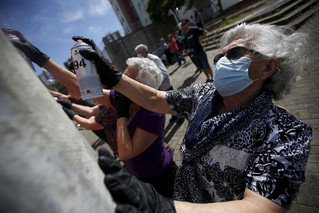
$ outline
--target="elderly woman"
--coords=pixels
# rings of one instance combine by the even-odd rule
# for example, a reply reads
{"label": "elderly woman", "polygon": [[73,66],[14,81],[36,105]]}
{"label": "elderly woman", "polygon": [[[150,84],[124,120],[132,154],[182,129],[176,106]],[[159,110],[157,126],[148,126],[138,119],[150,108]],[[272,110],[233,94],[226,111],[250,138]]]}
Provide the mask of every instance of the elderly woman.
{"label": "elderly woman", "polygon": [[[226,32],[221,40],[222,49],[221,54],[215,58],[216,64],[214,83],[201,84],[174,91],[158,91],[141,84],[116,71],[103,57],[98,57],[98,53],[93,51],[84,51],[80,53],[85,57],[94,60],[103,83],[114,88],[140,105],[155,112],[183,115],[188,119],[189,123],[181,149],[182,153],[182,162],[176,174],[174,193],[174,201],[165,199],[158,195],[148,186],[140,184],[133,178],[123,173],[104,150],[100,151],[99,163],[106,175],[105,183],[115,199],[119,204],[117,208],[119,212],[135,208],[141,210],[146,209],[151,212],[286,212],[297,195],[298,189],[305,179],[305,169],[310,149],[310,142],[312,138],[312,132],[311,127],[281,108],[274,105],[271,99],[279,99],[289,92],[297,76],[303,68],[305,60],[302,56],[306,40],[306,34],[294,32],[289,29],[271,25],[251,24],[241,24]],[[132,190],[137,191],[141,194],[140,198],[132,199]],[[126,184],[113,180],[121,178]],[[123,193],[118,197],[120,187]]]}
{"label": "elderly woman", "polygon": [[[165,115],[150,111],[131,101],[127,98],[114,90],[103,90],[106,97],[103,105],[116,108],[117,118],[117,146],[119,159],[123,161],[127,169],[134,175],[144,182],[150,183],[159,193],[166,197],[172,198],[175,175],[177,166],[168,152],[165,147],[164,140]],[[126,62],[128,66],[124,73],[126,76],[152,88],[159,88],[163,80],[163,76],[160,70],[154,62],[146,58],[129,58]]]}

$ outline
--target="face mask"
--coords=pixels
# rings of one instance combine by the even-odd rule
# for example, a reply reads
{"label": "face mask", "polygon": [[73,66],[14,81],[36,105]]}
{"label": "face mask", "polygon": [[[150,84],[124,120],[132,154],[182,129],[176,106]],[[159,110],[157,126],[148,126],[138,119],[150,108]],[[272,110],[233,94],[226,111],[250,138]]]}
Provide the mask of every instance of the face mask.
{"label": "face mask", "polygon": [[243,57],[236,59],[230,60],[225,57],[221,57],[217,63],[214,73],[214,84],[216,88],[220,95],[224,96],[228,96],[233,95],[240,92],[246,88],[258,79],[252,80],[249,78],[248,71],[251,62],[251,58]]}
{"label": "face mask", "polygon": [[143,58],[142,54],[140,53],[138,54],[137,55],[138,58]]}

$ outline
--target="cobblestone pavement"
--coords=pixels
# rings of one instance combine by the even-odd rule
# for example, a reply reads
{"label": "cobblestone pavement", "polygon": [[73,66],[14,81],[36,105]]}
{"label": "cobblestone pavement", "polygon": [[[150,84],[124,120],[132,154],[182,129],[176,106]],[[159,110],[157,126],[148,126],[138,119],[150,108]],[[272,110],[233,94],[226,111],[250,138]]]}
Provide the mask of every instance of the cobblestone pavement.
{"label": "cobblestone pavement", "polygon": [[[275,103],[286,109],[291,113],[312,126],[314,137],[311,146],[311,151],[308,162],[306,172],[306,182],[301,187],[297,198],[294,202],[289,212],[296,213],[312,213],[319,212],[319,169],[318,165],[319,157],[319,91],[319,67],[318,63],[319,59],[319,12],[318,12],[308,20],[298,31],[307,32],[310,36],[309,55],[315,55],[311,68],[306,70],[298,77],[296,85],[291,94],[287,96],[282,100]],[[189,57],[186,57],[186,63],[179,67],[177,63],[168,67],[174,89],[187,86],[192,84],[205,82],[207,77],[202,73],[195,73],[196,69]],[[171,116],[167,115],[165,130],[165,142],[169,144],[174,150],[174,159],[179,166],[181,159],[179,150],[188,122],[185,120],[181,125],[176,122],[168,122]],[[83,132],[88,141],[91,141],[92,146],[96,149],[102,146],[107,147],[103,141],[99,140],[93,133],[84,130]],[[212,61],[213,57],[220,51],[218,50],[207,51],[208,58],[214,70]]]}

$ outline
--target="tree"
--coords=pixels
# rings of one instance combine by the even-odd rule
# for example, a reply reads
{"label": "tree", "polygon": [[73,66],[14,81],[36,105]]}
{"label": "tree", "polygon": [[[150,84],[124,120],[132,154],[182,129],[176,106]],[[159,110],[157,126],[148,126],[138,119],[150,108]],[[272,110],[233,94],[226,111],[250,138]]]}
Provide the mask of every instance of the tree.
{"label": "tree", "polygon": [[57,80],[53,80],[52,83],[46,86],[49,90],[57,91],[63,94],[68,94],[68,91],[66,87],[58,81]]}
{"label": "tree", "polygon": [[154,23],[159,24],[165,24],[168,19],[169,10],[170,11],[172,11],[176,17],[178,17],[176,14],[176,8],[180,8],[184,5],[186,4],[187,0],[149,0],[147,5],[146,6],[145,10],[149,13],[150,17]]}
{"label": "tree", "polygon": [[189,10],[195,8],[199,10],[206,7],[206,6],[211,4],[210,0],[199,0],[201,1],[195,0],[188,0],[185,2],[186,6],[186,10]]}
{"label": "tree", "polygon": [[205,8],[206,6],[210,4],[210,0],[199,0],[201,1],[195,0],[149,0],[147,5],[146,6],[145,10],[150,14],[150,17],[154,23],[159,24],[165,24],[168,19],[169,10],[170,11],[172,11],[174,15],[178,19],[179,19],[177,14],[176,13],[176,8],[180,8],[185,5],[186,7],[186,11],[194,8],[199,9]]}

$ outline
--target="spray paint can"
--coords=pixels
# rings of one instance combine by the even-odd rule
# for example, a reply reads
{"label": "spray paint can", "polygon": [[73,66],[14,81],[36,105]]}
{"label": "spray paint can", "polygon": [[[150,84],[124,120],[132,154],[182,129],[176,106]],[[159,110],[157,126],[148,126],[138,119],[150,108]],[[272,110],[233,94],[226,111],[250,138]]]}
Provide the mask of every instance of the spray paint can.
{"label": "spray paint can", "polygon": [[99,76],[97,73],[96,68],[94,63],[88,60],[81,56],[79,52],[80,49],[89,49],[93,48],[89,45],[80,40],[78,40],[73,46],[71,49],[71,55],[74,67],[79,85],[81,96],[83,100],[95,98],[103,96],[103,92]]}
{"label": "spray paint can", "polygon": [[[22,56],[34,71],[36,71],[29,57],[26,56],[20,49],[16,48]],[[6,34],[6,36],[13,44],[16,40],[18,42],[20,41],[19,37],[15,36],[17,35],[11,34]]]}

